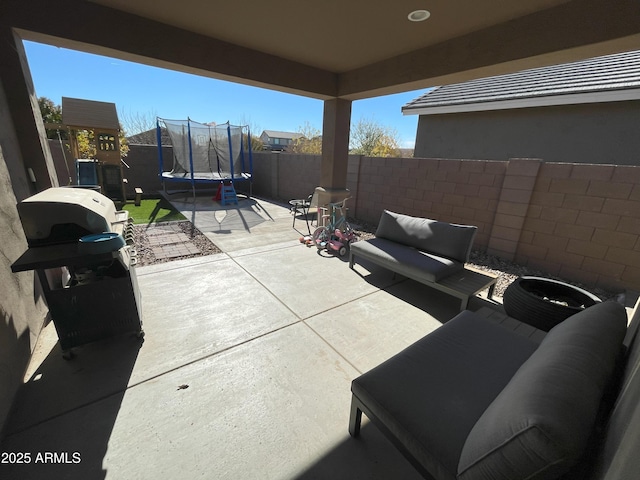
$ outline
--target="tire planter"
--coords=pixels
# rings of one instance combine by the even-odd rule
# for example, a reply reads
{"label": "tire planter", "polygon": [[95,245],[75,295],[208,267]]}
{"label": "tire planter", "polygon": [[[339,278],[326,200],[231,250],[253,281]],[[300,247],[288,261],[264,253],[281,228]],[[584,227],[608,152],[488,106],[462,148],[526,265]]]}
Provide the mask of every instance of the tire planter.
{"label": "tire planter", "polygon": [[519,277],[505,291],[503,298],[503,305],[507,315],[542,330],[547,331],[568,317],[600,302],[598,297],[580,288],[555,280],[537,277]]}

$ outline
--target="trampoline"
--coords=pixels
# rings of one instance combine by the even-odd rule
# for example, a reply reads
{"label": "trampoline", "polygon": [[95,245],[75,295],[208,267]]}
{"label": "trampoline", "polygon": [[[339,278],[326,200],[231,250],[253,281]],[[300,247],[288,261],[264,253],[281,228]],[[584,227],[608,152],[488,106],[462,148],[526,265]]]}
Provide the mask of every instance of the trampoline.
{"label": "trampoline", "polygon": [[[172,120],[157,118],[157,138],[159,162],[159,174],[166,193],[166,182],[175,182],[190,183],[195,198],[196,184],[233,185],[235,190],[235,182],[249,182],[249,198],[252,194],[252,186],[253,166],[251,150],[251,135],[248,126],[234,126],[229,123],[208,125],[189,120]],[[173,146],[173,163],[170,171],[165,171],[165,163],[162,150],[162,130],[164,126]]]}

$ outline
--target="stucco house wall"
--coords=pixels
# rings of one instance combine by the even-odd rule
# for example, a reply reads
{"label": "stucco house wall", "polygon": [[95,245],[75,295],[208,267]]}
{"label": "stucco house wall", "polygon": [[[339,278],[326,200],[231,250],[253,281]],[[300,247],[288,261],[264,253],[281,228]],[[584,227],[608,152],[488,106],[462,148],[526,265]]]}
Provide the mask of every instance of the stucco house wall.
{"label": "stucco house wall", "polygon": [[511,158],[542,158],[549,162],[636,165],[640,164],[640,100],[576,105],[550,106],[518,109],[426,115],[420,115],[418,124],[414,156],[422,158],[451,158],[507,160]]}
{"label": "stucco house wall", "polygon": [[48,312],[40,286],[33,272],[12,273],[11,265],[28,247],[16,207],[17,202],[32,194],[22,160],[14,125],[10,116],[4,88],[0,81],[0,328],[0,432],[8,413],[16,391],[21,384],[30,356],[42,327],[47,318]]}

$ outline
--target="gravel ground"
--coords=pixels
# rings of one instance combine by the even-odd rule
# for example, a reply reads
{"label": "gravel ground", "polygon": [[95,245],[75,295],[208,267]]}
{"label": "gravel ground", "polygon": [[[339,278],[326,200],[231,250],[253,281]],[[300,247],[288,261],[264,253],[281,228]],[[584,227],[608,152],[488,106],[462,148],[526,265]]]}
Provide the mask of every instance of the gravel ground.
{"label": "gravel ground", "polygon": [[[520,276],[529,275],[555,279],[569,283],[592,292],[603,300],[616,298],[616,293],[596,288],[590,288],[575,282],[570,282],[566,280],[542,271],[533,269],[478,251],[471,251],[469,266],[497,275],[498,279],[494,293],[495,297],[502,297],[507,287]],[[219,253],[222,251],[188,221],[176,222],[193,244],[199,249],[200,253],[191,255],[166,259],[156,259],[149,245],[146,225],[134,225],[134,237],[138,258],[138,265],[141,266]],[[354,219],[349,219],[360,240],[374,237],[376,225]]]}
{"label": "gravel ground", "polygon": [[221,253],[221,250],[213,243],[189,221],[175,222],[189,239],[200,251],[198,254],[162,259],[157,260],[149,244],[146,225],[134,225],[134,242],[137,253],[138,266],[150,265],[189,258]]}

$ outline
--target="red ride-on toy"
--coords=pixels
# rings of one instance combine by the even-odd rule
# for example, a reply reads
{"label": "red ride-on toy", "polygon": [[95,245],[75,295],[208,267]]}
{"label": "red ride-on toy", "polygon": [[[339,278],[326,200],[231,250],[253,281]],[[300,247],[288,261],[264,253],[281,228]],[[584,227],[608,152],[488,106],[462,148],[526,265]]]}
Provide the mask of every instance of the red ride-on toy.
{"label": "red ride-on toy", "polygon": [[336,229],[333,235],[327,244],[326,248],[328,251],[332,251],[336,253],[341,257],[346,254],[351,243],[357,240],[355,233],[350,229],[343,231]]}

